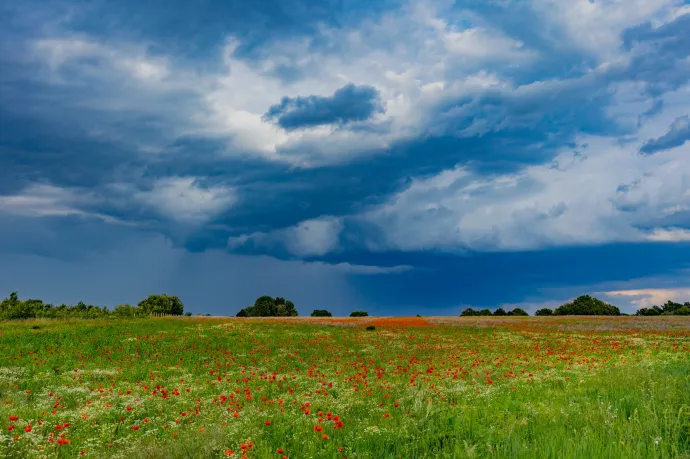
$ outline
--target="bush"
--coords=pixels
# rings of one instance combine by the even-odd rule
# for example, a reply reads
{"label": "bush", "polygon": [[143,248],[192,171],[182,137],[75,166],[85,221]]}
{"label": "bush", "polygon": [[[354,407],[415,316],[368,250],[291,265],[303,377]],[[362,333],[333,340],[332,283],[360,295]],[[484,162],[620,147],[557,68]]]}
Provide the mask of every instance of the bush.
{"label": "bush", "polygon": [[551,309],[547,308],[543,308],[538,310],[537,310],[535,314],[537,316],[549,316],[553,315],[553,311]]}
{"label": "bush", "polygon": [[369,326],[367,326],[366,329],[368,331],[373,331],[375,330],[375,326],[371,325]]}
{"label": "bush", "polygon": [[494,311],[493,315],[496,316],[505,316],[507,315],[506,311],[502,308],[498,308]]}
{"label": "bush", "polygon": [[332,313],[326,310],[322,309],[316,309],[311,313],[311,317],[332,317]]}
{"label": "bush", "polygon": [[554,311],[554,315],[613,315],[617,316],[620,315],[620,310],[616,307],[588,295],[577,297],[573,302],[561,305]]}
{"label": "bush", "polygon": [[366,317],[369,315],[368,312],[364,311],[355,311],[350,314],[350,317]]}
{"label": "bush", "polygon": [[520,308],[516,308],[507,313],[507,315],[512,316],[527,316],[529,315],[527,312]]}

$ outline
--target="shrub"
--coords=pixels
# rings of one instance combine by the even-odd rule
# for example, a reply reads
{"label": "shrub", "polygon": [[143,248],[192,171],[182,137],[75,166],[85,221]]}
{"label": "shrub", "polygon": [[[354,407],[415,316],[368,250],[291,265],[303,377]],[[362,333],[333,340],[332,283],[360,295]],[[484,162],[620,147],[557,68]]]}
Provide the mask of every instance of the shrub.
{"label": "shrub", "polygon": [[570,303],[563,304],[557,308],[554,312],[555,315],[620,315],[620,310],[616,307],[588,295],[584,295],[577,298]]}
{"label": "shrub", "polygon": [[553,315],[553,311],[551,309],[547,308],[542,308],[538,310],[537,310],[535,314],[537,316],[549,316]]}
{"label": "shrub", "polygon": [[506,311],[502,308],[500,308],[500,307],[496,309],[493,314],[495,316],[505,316],[507,315]]}
{"label": "shrub", "polygon": [[527,312],[520,308],[515,308],[509,312],[508,313],[507,315],[512,316],[527,316],[529,315]]}
{"label": "shrub", "polygon": [[368,312],[364,311],[353,311],[350,315],[350,317],[366,317],[369,315]]}
{"label": "shrub", "polygon": [[311,313],[311,317],[332,317],[332,313],[324,309],[316,309]]}
{"label": "shrub", "polygon": [[373,331],[375,330],[375,326],[371,325],[369,326],[367,326],[366,329],[368,331]]}

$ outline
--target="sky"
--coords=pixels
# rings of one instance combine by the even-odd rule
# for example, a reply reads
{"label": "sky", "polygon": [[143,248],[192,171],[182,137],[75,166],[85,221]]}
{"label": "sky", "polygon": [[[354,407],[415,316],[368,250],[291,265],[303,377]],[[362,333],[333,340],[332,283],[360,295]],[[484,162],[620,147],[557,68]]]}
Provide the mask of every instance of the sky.
{"label": "sky", "polygon": [[340,316],[361,308],[377,315],[457,315],[464,307],[537,309],[556,306],[582,294],[596,295],[628,312],[668,300],[690,301],[690,0],[469,0],[465,1],[201,0],[194,2],[175,0],[0,0],[0,292],[54,303],[135,304],[150,293],[178,294],[188,311],[231,316],[261,295],[282,296],[294,301],[301,316],[323,307]]}

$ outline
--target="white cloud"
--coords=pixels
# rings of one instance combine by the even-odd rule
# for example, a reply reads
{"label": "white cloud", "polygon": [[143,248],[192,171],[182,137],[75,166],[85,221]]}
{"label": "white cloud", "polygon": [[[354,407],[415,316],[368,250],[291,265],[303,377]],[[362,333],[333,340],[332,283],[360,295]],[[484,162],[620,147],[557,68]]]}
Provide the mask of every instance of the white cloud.
{"label": "white cloud", "polygon": [[[690,230],[680,228],[676,228],[666,229],[657,228],[649,234],[646,238],[648,241],[657,242],[686,242],[690,241]],[[685,208],[682,210],[686,211],[690,210],[690,208]]]}
{"label": "white cloud", "polygon": [[0,195],[0,213],[29,217],[59,217],[76,216],[88,218],[94,218],[111,223],[126,224],[126,222],[110,216],[87,210],[84,210],[98,200],[93,193],[83,190],[63,188],[48,184],[34,183],[28,185],[18,193],[9,195]]}
{"label": "white cloud", "polygon": [[[353,219],[378,228],[383,242],[369,242],[370,247],[376,249],[416,250],[431,248],[454,251],[463,250],[531,250],[545,247],[631,241],[674,242],[690,240],[689,232],[683,228],[690,224],[690,165],[686,159],[690,153],[690,146],[686,145],[651,156],[639,155],[639,148],[646,138],[641,138],[636,142],[620,143],[615,139],[581,135],[576,152],[567,148],[550,164],[529,166],[517,172],[490,176],[476,175],[462,165],[431,177],[413,180],[407,189],[390,198],[388,202],[363,213]],[[659,118],[641,131],[653,135],[666,130],[665,120],[675,117],[675,108],[659,114]],[[683,94],[689,88],[684,88],[675,95]]]}
{"label": "white cloud", "polygon": [[307,257],[312,256],[321,256],[339,249],[340,234],[343,229],[343,223],[341,218],[328,216],[324,216],[314,219],[303,221],[294,226],[266,233],[261,232],[229,238],[228,245],[231,249],[238,248],[250,242],[260,247],[272,247],[277,245],[282,246],[289,252],[294,255]]}
{"label": "white cloud", "polygon": [[150,56],[145,47],[141,45],[125,44],[114,45],[102,43],[85,36],[68,36],[59,38],[39,39],[33,43],[33,50],[35,57],[47,63],[51,72],[51,76],[59,81],[67,83],[67,79],[62,79],[60,73],[67,66],[76,65],[80,73],[109,79],[113,70],[119,70],[131,78],[143,82],[160,84],[170,73],[170,63],[164,58]]}
{"label": "white cloud", "polygon": [[662,306],[666,301],[687,302],[690,298],[690,288],[687,287],[683,288],[665,288],[657,289],[651,288],[643,289],[619,290],[599,292],[613,298],[622,298],[629,301],[638,308],[648,308],[657,305]]}
{"label": "white cloud", "polygon": [[161,215],[180,222],[203,223],[219,213],[233,206],[237,201],[237,196],[234,188],[221,186],[201,187],[196,177],[166,177],[156,181],[151,189],[146,191],[137,191],[133,192],[133,198],[157,212]]}
{"label": "white cloud", "polygon": [[[487,66],[498,69],[533,59],[535,52],[474,16],[468,19],[474,26],[459,26],[450,22],[430,3],[412,3],[386,14],[376,21],[366,21],[351,30],[321,26],[319,37],[287,39],[264,45],[256,61],[245,61],[234,54],[240,42],[230,36],[219,58],[221,66],[203,73],[174,64],[173,58],[151,54],[146,45],[103,41],[86,36],[70,34],[35,41],[33,48],[35,57],[48,65],[50,79],[59,84],[87,82],[90,88],[100,85],[107,90],[85,102],[92,108],[110,110],[134,110],[145,113],[164,102],[142,104],[141,98],[148,100],[177,92],[192,94],[196,104],[185,103],[169,132],[173,135],[194,133],[229,137],[227,153],[233,155],[253,155],[302,167],[313,167],[346,162],[358,156],[384,150],[395,141],[414,138],[431,128],[438,130],[433,114],[435,107],[449,98],[476,95],[503,82]],[[354,123],[346,128],[323,127],[287,132],[261,116],[282,98],[313,95],[328,96],[347,83],[375,86],[387,110],[365,123]],[[284,81],[273,73],[282,66],[290,66],[303,73],[300,79]],[[337,50],[312,46],[316,40],[328,40]],[[60,78],[67,69],[70,78]],[[363,124],[369,125],[367,130],[357,129]],[[389,46],[392,41],[405,46]]]}
{"label": "white cloud", "polygon": [[293,227],[287,232],[285,243],[289,251],[297,255],[306,256],[322,255],[337,249],[339,242],[339,235],[343,228],[341,219],[333,217],[324,217],[322,218],[304,221]]}
{"label": "white cloud", "polygon": [[[532,8],[542,19],[544,26],[542,34],[550,35],[559,46],[573,46],[601,59],[607,60],[619,54],[620,36],[625,29],[649,20],[659,23],[670,20],[683,3],[679,0],[572,0],[564,2],[557,0],[531,0]],[[563,41],[561,34],[565,34],[569,40]]]}
{"label": "white cloud", "polygon": [[94,192],[80,188],[65,188],[47,184],[32,183],[18,193],[10,195],[0,195],[0,212],[31,217],[66,216],[74,215],[95,218],[121,224],[131,224],[125,219],[116,218],[93,211],[94,208],[107,207],[132,210],[132,205],[141,206],[165,218],[182,223],[195,224],[205,223],[219,213],[232,207],[238,200],[235,190],[231,187],[219,186],[202,187],[197,177],[167,177],[155,181],[150,189],[142,189],[128,183],[114,183],[106,186],[107,194]]}

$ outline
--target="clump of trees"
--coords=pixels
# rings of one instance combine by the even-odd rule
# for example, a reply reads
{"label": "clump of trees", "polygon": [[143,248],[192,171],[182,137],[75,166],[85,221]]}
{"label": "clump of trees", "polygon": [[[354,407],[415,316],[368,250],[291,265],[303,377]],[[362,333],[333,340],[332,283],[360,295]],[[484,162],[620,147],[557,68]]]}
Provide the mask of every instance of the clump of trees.
{"label": "clump of trees", "polygon": [[327,310],[323,309],[316,309],[311,313],[311,317],[332,317],[332,313]]}
{"label": "clump of trees", "polygon": [[0,320],[10,320],[36,318],[104,318],[108,317],[121,318],[147,317],[153,314],[182,315],[184,311],[184,305],[178,297],[165,295],[151,295],[142,301],[136,306],[125,304],[117,306],[113,311],[104,306],[90,305],[80,302],[75,305],[60,304],[56,306],[38,299],[31,299],[23,300],[19,299],[17,292],[12,292],[8,298],[3,299],[0,303]]}
{"label": "clump of trees", "polygon": [[293,302],[281,297],[274,298],[270,296],[262,296],[257,298],[253,306],[245,307],[236,314],[237,317],[294,317],[298,316],[298,313]]}
{"label": "clump of trees", "polygon": [[350,317],[366,317],[369,315],[368,312],[364,311],[353,311],[350,315]]}
{"label": "clump of trees", "polygon": [[553,311],[553,315],[602,315],[617,316],[621,315],[619,308],[604,302],[603,301],[588,295],[583,295],[568,303],[561,305]]}
{"label": "clump of trees", "polygon": [[528,316],[529,314],[521,308],[516,308],[512,310],[507,312],[502,308],[498,308],[492,313],[490,309],[487,308],[479,310],[475,310],[469,307],[461,312],[460,316],[463,317],[493,316]]}
{"label": "clump of trees", "polygon": [[636,313],[637,316],[648,316],[671,315],[679,315],[686,316],[690,315],[690,302],[686,302],[682,304],[671,301],[668,301],[661,306],[654,305],[650,308],[641,308]]}
{"label": "clump of trees", "polygon": [[538,310],[535,313],[536,316],[549,316],[553,315],[553,310],[549,308],[542,308]]}

